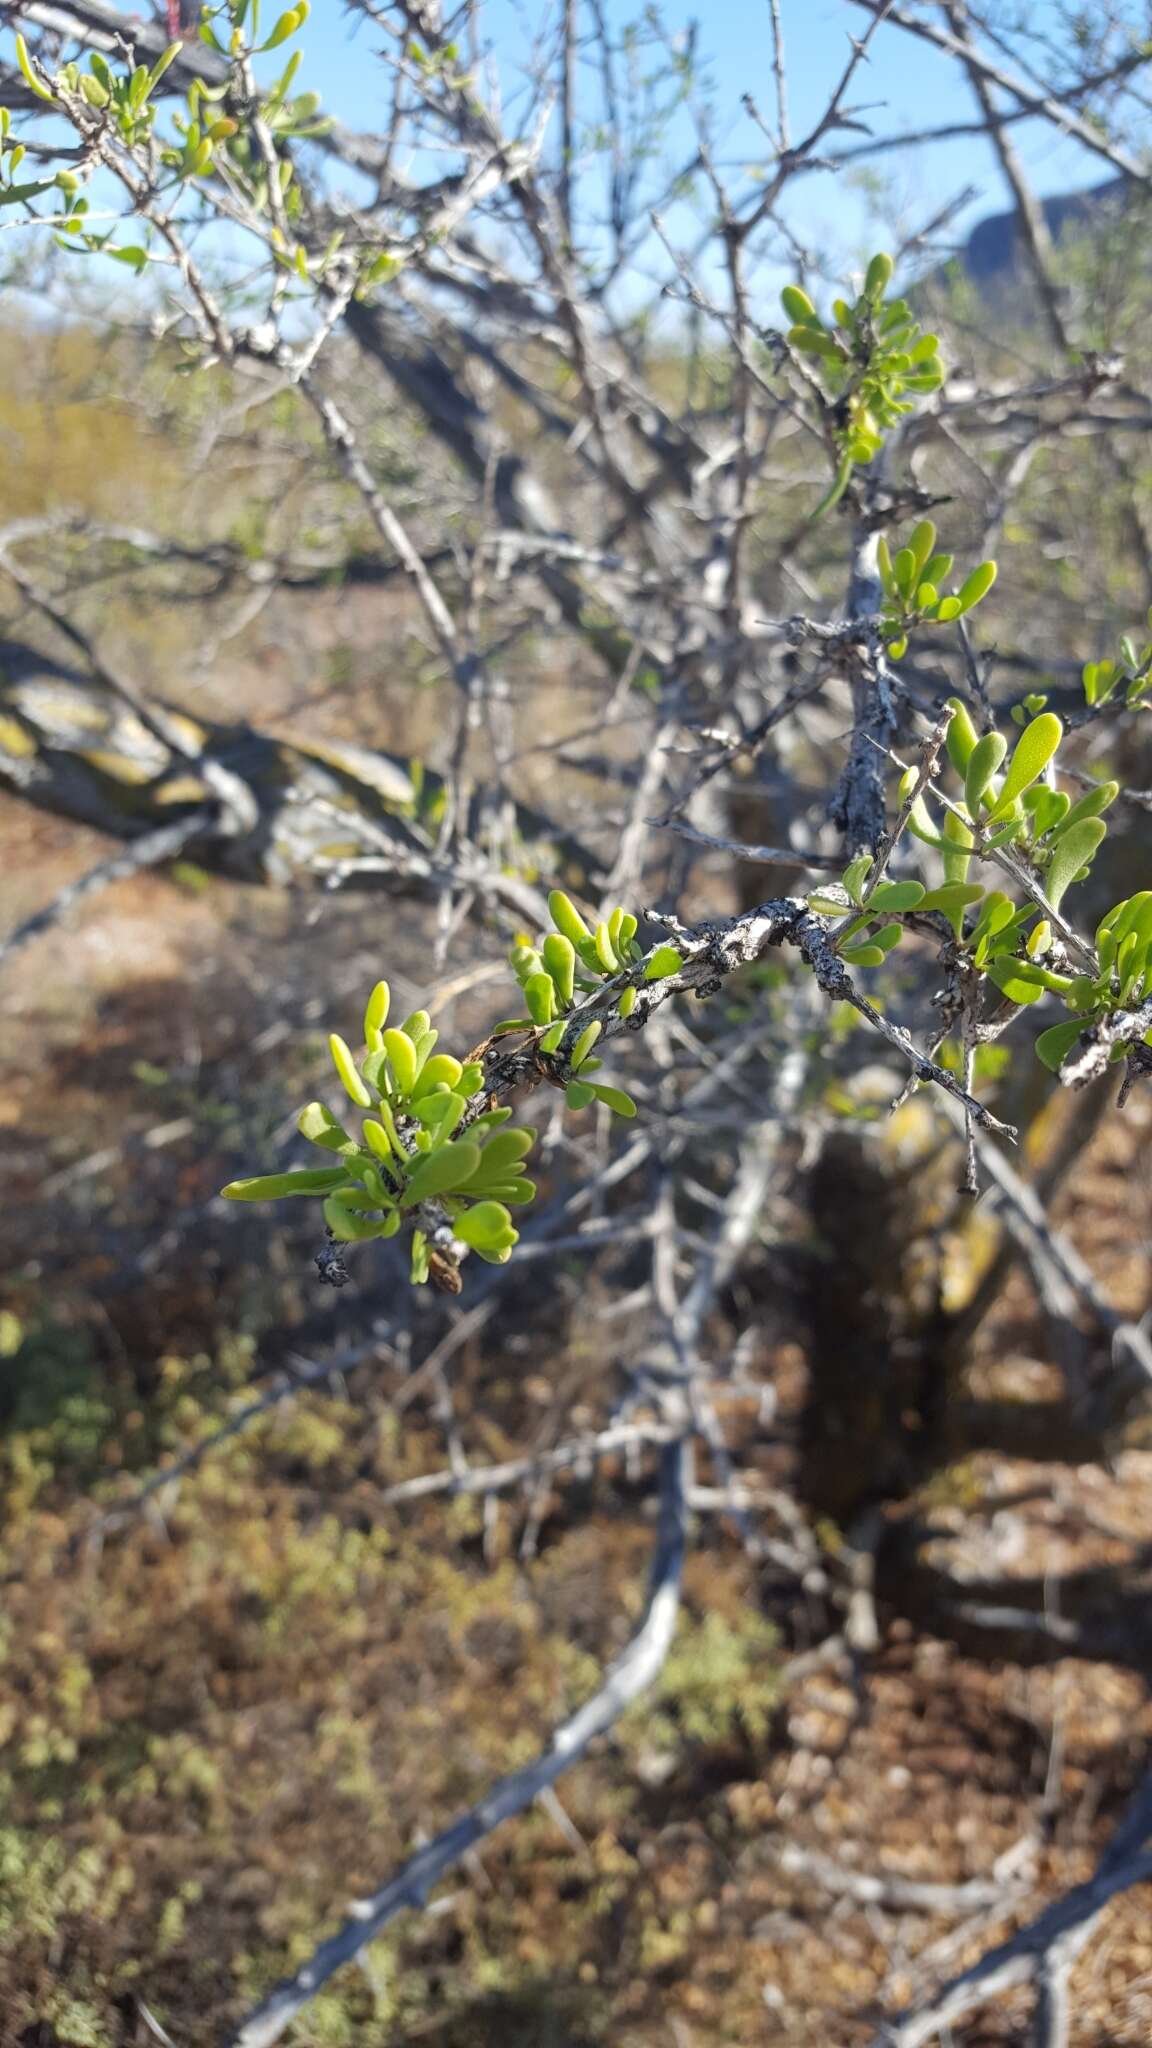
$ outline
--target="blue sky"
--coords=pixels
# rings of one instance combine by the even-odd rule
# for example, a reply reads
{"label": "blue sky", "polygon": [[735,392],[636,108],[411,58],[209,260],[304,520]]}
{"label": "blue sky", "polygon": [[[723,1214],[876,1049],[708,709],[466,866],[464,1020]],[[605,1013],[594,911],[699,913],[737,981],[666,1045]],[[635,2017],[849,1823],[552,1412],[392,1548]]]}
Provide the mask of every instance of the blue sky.
{"label": "blue sky", "polygon": [[[774,109],[768,0],[667,0],[660,11],[671,33],[683,33],[694,18],[699,24],[698,46],[712,78],[717,152],[735,167],[766,148],[740,109],[741,94],[751,92],[767,115]],[[975,118],[973,95],[954,64],[919,40],[889,26],[877,31],[869,61],[856,76],[849,98],[873,104],[866,118],[876,135]],[[956,141],[874,160],[891,180],[893,199],[910,226],[919,226],[965,186],[978,188],[953,230],[963,236],[980,217],[1011,204],[999,167],[985,141]],[[363,21],[354,29],[339,0],[313,0],[313,14],[301,38],[306,55],[300,78],[322,92],[327,109],[354,126],[373,127],[380,119],[382,70],[372,56],[379,32]],[[818,118],[847,59],[850,35],[863,33],[868,16],[845,0],[781,0],[794,136],[801,135]],[[841,174],[797,180],[789,197],[789,223],[808,246],[836,249],[847,263],[876,235],[869,232],[869,203],[856,181]],[[1015,126],[1013,139],[1040,194],[1097,183],[1110,174],[1107,164],[1038,121]],[[506,93],[513,95],[534,27],[550,13],[545,0],[483,0],[485,29]],[[606,15],[617,29],[641,13],[640,0],[604,0]],[[689,126],[683,116],[671,135],[672,151],[688,146]],[[1043,3],[1030,10],[1034,25],[1048,9]],[[845,135],[839,147],[861,139]]]}
{"label": "blue sky", "polygon": [[[923,227],[966,186],[975,191],[935,245],[928,262],[963,240],[977,220],[1012,203],[989,143],[979,136],[877,157],[870,163],[888,181],[882,225],[858,171],[803,176],[788,186],[783,216],[796,243],[817,258],[826,277],[851,280],[871,252]],[[699,24],[697,47],[712,117],[712,150],[736,193],[752,194],[752,171],[771,157],[767,141],[741,108],[742,94],[751,93],[765,116],[775,118],[769,0],[663,0],[662,19],[670,37],[684,36],[694,20]],[[977,112],[969,87],[956,66],[928,45],[890,26],[881,26],[848,94],[876,137],[974,120]],[[377,131],[385,118],[388,70],[376,57],[382,31],[335,0],[312,0],[312,13],[299,39],[303,59],[295,88],[319,90],[326,111],[352,126]],[[869,17],[849,0],[779,0],[784,26],[793,140],[803,137],[822,113],[847,61],[851,35],[861,35]],[[506,106],[506,126],[514,129],[530,51],[541,23],[556,24],[559,0],[479,0],[486,48]],[[1014,124],[1011,134],[1035,188],[1041,195],[1099,183],[1110,174],[1107,164],[1041,121]],[[643,212],[694,149],[695,127],[683,107],[672,119],[652,170]],[[651,293],[669,275],[666,255],[652,243],[636,257],[616,299],[662,305],[662,317],[678,317]],[[664,210],[669,235],[683,251],[702,241],[715,209],[706,196]],[[771,255],[755,289],[773,291],[796,270],[793,254],[782,243]],[[577,226],[577,242],[594,260],[606,246],[591,219],[591,191]],[[643,12],[643,0],[600,0],[616,33]],[[693,274],[708,288],[718,281],[718,244],[710,252]],[[259,60],[262,76],[277,76],[288,52],[284,49]],[[417,179],[441,174],[446,166],[444,161],[406,166]],[[1029,18],[1035,27],[1052,11],[1052,0],[1033,0]],[[127,283],[108,263],[100,263],[102,289]],[[264,31],[271,25],[280,0],[261,0]],[[829,146],[839,151],[865,138],[830,136]],[[580,0],[580,20],[590,22],[593,0]],[[639,68],[651,69],[656,54],[646,50]],[[108,204],[96,185],[93,200]]]}

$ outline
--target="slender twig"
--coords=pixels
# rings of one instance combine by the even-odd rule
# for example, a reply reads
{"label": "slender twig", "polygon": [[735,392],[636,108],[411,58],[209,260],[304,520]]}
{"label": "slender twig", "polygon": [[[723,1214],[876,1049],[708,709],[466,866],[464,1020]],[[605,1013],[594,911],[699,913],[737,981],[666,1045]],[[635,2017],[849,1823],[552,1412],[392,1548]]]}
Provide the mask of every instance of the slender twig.
{"label": "slender twig", "polygon": [[[1038,1916],[942,1988],[928,2003],[886,2024],[874,2037],[870,2048],[916,2048],[938,2036],[975,2007],[1023,1984],[1041,1985],[1041,2012],[1047,2025],[1059,2000],[1053,1989],[1053,1973],[1062,1975],[1092,1936],[1107,1905],[1116,1894],[1152,1880],[1152,1850],[1134,1845],[1119,1854],[1117,1845],[1127,1838],[1125,1821],[1090,1879],[1058,1898]],[[1140,1816],[1145,1840],[1149,1832],[1147,1783],[1135,1798],[1131,1812]]]}

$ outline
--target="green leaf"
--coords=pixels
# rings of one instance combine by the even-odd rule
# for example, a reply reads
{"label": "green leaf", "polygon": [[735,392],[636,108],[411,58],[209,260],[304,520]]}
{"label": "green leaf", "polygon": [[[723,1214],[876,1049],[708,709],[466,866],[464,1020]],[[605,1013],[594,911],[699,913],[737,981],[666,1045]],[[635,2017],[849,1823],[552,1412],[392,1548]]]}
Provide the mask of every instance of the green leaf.
{"label": "green leaf", "polygon": [[915,581],[919,581],[924,574],[925,566],[931,558],[936,538],[936,528],[931,520],[925,519],[918,523],[909,537],[907,544],[915,557],[916,571]]}
{"label": "green leaf", "polygon": [[400,1100],[408,1100],[415,1086],[418,1074],[418,1063],[416,1047],[405,1029],[389,1028],[383,1032],[383,1048],[387,1054],[395,1086],[395,1090]]}
{"label": "green leaf", "polygon": [[364,1241],[383,1235],[393,1235],[399,1221],[395,1214],[386,1219],[368,1215],[347,1205],[335,1193],[325,1200],[323,1210],[325,1221],[333,1237],[340,1242]]}
{"label": "green leaf", "polygon": [[1082,868],[1090,862],[1099,845],[1106,835],[1107,828],[1099,818],[1087,818],[1082,820],[1060,839],[1044,878],[1046,894],[1053,905],[1058,907],[1065,893]]}
{"label": "green leaf", "polygon": [[389,1084],[387,1070],[387,1055],[382,1046],[378,1049],[367,1053],[362,1061],[360,1070],[369,1087],[381,1094],[386,1092]]}
{"label": "green leaf", "polygon": [[148,264],[149,258],[147,250],[138,246],[123,246],[115,247],[106,243],[102,251],[105,255],[124,264],[139,275]]}
{"label": "green leaf", "polygon": [[[373,1164],[364,1164],[361,1173],[362,1183],[376,1208],[395,1209],[395,1202],[379,1170]],[[345,1202],[350,1199],[346,1195]]]}
{"label": "green leaf", "polygon": [[55,98],[51,91],[43,85],[33,67],[24,36],[18,32],[15,37],[15,46],[18,64],[28,86],[36,97],[51,104],[56,104]]}
{"label": "green leaf", "polygon": [[586,1108],[596,1098],[593,1085],[572,1080],[566,1087],[566,1100],[569,1108],[576,1111]]}
{"label": "green leaf", "polygon": [[592,1085],[592,1091],[595,1097],[606,1105],[616,1114],[622,1117],[629,1118],[636,1116],[636,1103],[626,1092],[607,1085],[598,1083]]}
{"label": "green leaf", "polygon": [[1095,664],[1086,664],[1083,671],[1083,677],[1086,701],[1093,706],[1105,704],[1113,694],[1120,680],[1121,672],[1119,665],[1107,659]]}
{"label": "green leaf", "polygon": [[306,1196],[330,1192],[348,1181],[347,1169],[341,1167],[328,1169],[304,1169],[240,1179],[228,1183],[221,1191],[222,1195],[233,1201],[260,1201],[277,1199],[288,1196]]}
{"label": "green leaf", "polygon": [[448,1138],[458,1125],[466,1106],[465,1098],[452,1091],[438,1090],[424,1095],[412,1105],[412,1114],[436,1143]]}
{"label": "green leaf", "polygon": [[1086,818],[1097,817],[1110,807],[1119,793],[1120,784],[1112,780],[1100,783],[1096,788],[1085,793],[1064,815],[1052,832],[1053,844],[1057,841],[1070,829]]}
{"label": "green leaf", "polygon": [[602,1027],[599,1021],[593,1020],[581,1033],[574,1046],[570,1058],[570,1064],[575,1071],[584,1063],[601,1033]]}
{"label": "green leaf", "polygon": [[468,1135],[475,1138],[508,1122],[513,1114],[510,1108],[500,1107],[484,1112],[471,1123]]}
{"label": "green leaf", "polygon": [[[302,50],[297,50],[290,57],[284,71],[279,79],[269,92],[265,105],[265,114],[274,112],[284,100],[299,68],[303,55]],[[314,112],[320,104],[319,95],[312,94],[300,96],[314,103],[310,110]],[[298,99],[294,110],[299,111],[300,103]]]}
{"label": "green leaf", "polygon": [[299,4],[280,16],[269,35],[258,48],[265,53],[278,47],[296,33],[308,16],[310,9],[307,0],[299,0]]}
{"label": "green leaf", "polygon": [[1078,1041],[1086,1027],[1083,1017],[1052,1026],[1039,1035],[1036,1042],[1035,1050],[1042,1063],[1053,1072],[1058,1072],[1065,1058]]}
{"label": "green leaf", "polygon": [[[918,795],[913,801],[908,815],[907,828],[911,835],[937,850],[946,850],[946,843],[938,832],[922,795]],[[902,776],[898,789],[898,795],[901,806],[906,802],[916,779],[916,769],[910,769]]]}
{"label": "green leaf", "polygon": [[806,293],[796,285],[787,285],[781,293],[781,306],[792,324],[820,324],[814,305]]}
{"label": "green leaf", "polygon": [[1064,792],[1055,790],[1042,783],[1034,784],[1025,794],[1023,803],[1032,820],[1034,837],[1038,840],[1056,829],[1070,810],[1070,799]]}
{"label": "green leaf", "polygon": [[391,1165],[395,1156],[389,1135],[383,1124],[370,1118],[363,1121],[362,1130],[370,1148],[382,1162]]}
{"label": "green leaf", "polygon": [[633,1012],[636,1006],[637,998],[637,989],[633,986],[629,986],[622,993],[617,1004],[617,1013],[623,1019],[627,1019]]}
{"label": "green leaf", "polygon": [[426,1155],[416,1167],[406,1185],[401,1198],[403,1207],[407,1208],[440,1195],[466,1186],[480,1165],[482,1156],[481,1147],[469,1137],[452,1141]]}
{"label": "green leaf", "polygon": [[866,944],[858,947],[846,948],[840,956],[846,963],[863,967],[870,967],[882,964],[886,956],[884,950],[876,944]]}
{"label": "green leaf", "polygon": [[1116,944],[1143,920],[1145,915],[1152,906],[1152,891],[1141,891],[1115,905],[1102,921],[1097,936],[1099,946],[1106,930],[1110,932]]}
{"label": "green leaf", "polygon": [[358,1150],[356,1143],[324,1104],[317,1101],[307,1105],[298,1113],[297,1126],[302,1135],[311,1142],[324,1149],[335,1152],[350,1150],[354,1152]]}
{"label": "green leaf", "polygon": [[557,930],[569,939],[578,951],[581,940],[587,941],[592,934],[568,896],[562,891],[553,889],[548,898],[549,911]]}
{"label": "green leaf", "polygon": [[867,296],[874,301],[882,300],[894,273],[894,260],[888,253],[878,253],[872,257],[867,269],[864,288]]}
{"label": "green leaf", "polygon": [[1152,941],[1152,896],[1147,892],[1140,892],[1139,896],[1133,899],[1133,905],[1125,919],[1126,932],[1135,934],[1142,952],[1146,951]]}
{"label": "green leaf", "polygon": [[898,551],[892,563],[894,579],[899,593],[905,600],[910,599],[917,572],[917,563],[915,554],[910,547],[905,546]]}
{"label": "green leaf", "polygon": [[517,1205],[528,1204],[536,1198],[537,1184],[528,1178],[513,1177],[499,1182],[483,1183],[485,1192],[493,1198]]}
{"label": "green leaf", "polygon": [[872,855],[864,854],[853,860],[845,870],[841,878],[842,885],[856,906],[862,906],[864,882],[872,866]]}
{"label": "green leaf", "polygon": [[543,971],[542,955],[529,943],[521,941],[512,947],[509,954],[509,961],[521,983],[530,975]]}
{"label": "green leaf", "polygon": [[[148,88],[149,94],[182,51],[183,45],[179,40],[168,45],[153,66],[149,75]],[[95,52],[91,59],[92,67],[95,71]]]}
{"label": "green leaf", "polygon": [[965,801],[971,816],[977,816],[984,797],[1007,752],[1007,742],[1000,733],[994,731],[985,734],[972,750],[965,774]]}
{"label": "green leaf", "polygon": [[481,1252],[502,1250],[517,1241],[518,1233],[513,1229],[507,1209],[493,1199],[475,1203],[453,1222],[453,1233],[460,1241]]}
{"label": "green leaf", "polygon": [[935,910],[950,916],[958,909],[962,910],[980,900],[985,892],[980,884],[955,883],[944,885],[927,893],[918,907],[925,912]]}
{"label": "green leaf", "polygon": [[469,1185],[474,1187],[507,1174],[509,1167],[518,1172],[520,1163],[532,1148],[536,1134],[533,1129],[517,1128],[498,1130],[483,1147],[480,1164]]}
{"label": "green leaf", "polygon": [[919,907],[923,911],[935,910],[948,920],[957,939],[962,935],[966,908],[981,899],[983,891],[979,884],[954,883],[945,885],[927,894]]}
{"label": "green leaf", "polygon": [[650,982],[669,977],[679,971],[683,964],[682,956],[676,947],[669,944],[658,946],[645,962],[644,971],[644,981]]}
{"label": "green leaf", "polygon": [[845,455],[841,461],[829,489],[821,499],[810,516],[810,523],[814,523],[837,504],[843,496],[851,479],[854,463],[851,455]]}
{"label": "green leaf", "polygon": [[596,927],[594,938],[596,953],[601,967],[610,974],[619,971],[620,963],[613,948],[607,923],[601,921]]}
{"label": "green leaf", "polygon": [[364,1020],[364,1036],[366,1045],[372,1050],[379,1050],[383,1043],[382,1035],[390,1007],[390,989],[387,981],[381,980],[375,986],[367,1002]]}
{"label": "green leaf", "polygon": [[1006,778],[988,822],[1006,813],[1031,785],[1037,781],[1055,754],[1063,736],[1061,720],[1054,713],[1043,713],[1025,727],[1015,748]]}
{"label": "green leaf", "polygon": [[573,998],[576,957],[574,945],[566,935],[554,931],[543,940],[542,953],[544,968],[551,978],[560,1005],[566,1009],[571,1003]]}
{"label": "green leaf", "polygon": [[1117,970],[1120,983],[1120,1001],[1122,1006],[1129,1007],[1140,1000],[1147,961],[1147,947],[1137,932],[1132,931],[1126,937],[1120,949],[1117,961]]}
{"label": "green leaf", "polygon": [[1018,801],[1011,806],[1008,814],[1002,814],[997,807],[997,829],[985,838],[985,848],[988,853],[1022,838],[1026,830],[1026,818],[1022,803]]}
{"label": "green leaf", "polygon": [[421,1074],[439,1038],[438,1030],[432,1028],[426,1029],[418,1034],[406,1026],[406,1033],[411,1038],[416,1050],[418,1075]]}
{"label": "green leaf", "polygon": [[964,821],[951,812],[946,812],[943,823],[943,836],[949,850],[942,855],[946,881],[957,883],[966,882],[971,859],[970,850],[974,843],[972,832]]}
{"label": "green leaf", "polygon": [[462,1063],[452,1055],[440,1053],[427,1059],[421,1068],[412,1098],[414,1103],[438,1088],[445,1087],[450,1090],[455,1088],[463,1073]]}
{"label": "green leaf", "polygon": [[914,880],[901,881],[886,881],[877,885],[870,898],[868,908],[873,911],[904,912],[920,907],[926,895],[923,884]]}
{"label": "green leaf", "polygon": [[895,579],[889,546],[885,537],[880,535],[877,542],[877,564],[884,593],[891,598],[897,595]]}
{"label": "green leaf", "polygon": [[1016,907],[1011,899],[1001,891],[990,891],[986,897],[979,917],[973,927],[967,943],[977,951],[990,939],[1011,924],[1016,914]]}
{"label": "green leaf", "polygon": [[538,1026],[546,1026],[552,1022],[555,1009],[555,985],[550,975],[544,971],[528,977],[523,986],[525,1000],[534,1024]]}
{"label": "green leaf", "polygon": [[938,357],[934,356],[925,361],[922,367],[915,374],[907,375],[903,380],[903,389],[919,393],[929,393],[940,388],[944,380],[944,372],[943,365]]}
{"label": "green leaf", "polygon": [[996,928],[989,938],[987,948],[989,956],[1014,954],[1024,938],[1028,923],[1036,914],[1033,906],[1026,902],[1021,908],[1013,910],[1012,914],[1002,924],[998,922]]}
{"label": "green leaf", "polygon": [[999,957],[989,961],[986,971],[989,977],[1009,999],[1022,1006],[1039,1001],[1045,992],[1045,984],[1038,979],[1033,979],[1025,972],[1023,964],[1009,958]]}

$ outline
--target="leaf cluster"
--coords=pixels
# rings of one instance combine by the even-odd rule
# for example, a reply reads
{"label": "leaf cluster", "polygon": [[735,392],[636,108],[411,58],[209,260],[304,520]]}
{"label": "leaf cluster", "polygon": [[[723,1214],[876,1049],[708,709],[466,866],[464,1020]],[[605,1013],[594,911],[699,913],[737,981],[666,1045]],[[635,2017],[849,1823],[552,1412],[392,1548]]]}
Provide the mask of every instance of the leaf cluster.
{"label": "leaf cluster", "polygon": [[[340,1243],[392,1237],[427,1203],[434,1201],[449,1220],[452,1237],[491,1263],[505,1263],[518,1237],[507,1206],[531,1202],[537,1189],[521,1172],[536,1135],[532,1129],[504,1130],[512,1111],[496,1105],[470,1115],[468,1107],[483,1085],[483,1065],[434,1050],[439,1039],[426,1011],[415,1011],[398,1026],[389,1027],[390,990],[382,980],[370,995],[364,1018],[365,1057],[357,1061],[343,1037],[332,1033],[328,1044],[335,1069],[351,1103],[366,1113],[358,1139],[318,1100],[305,1106],[297,1121],[302,1135],[321,1150],[338,1156],[340,1165],[252,1177],[230,1183],[222,1192],[231,1200],[267,1200],[299,1195],[322,1197],[327,1229]],[[429,1234],[418,1228],[413,1234],[412,1277],[417,1283],[429,1277]]]}
{"label": "leaf cluster", "polygon": [[840,457],[835,481],[813,516],[817,517],[841,498],[855,468],[870,463],[883,445],[884,432],[913,410],[918,399],[938,389],[945,380],[936,335],[924,332],[906,299],[884,302],[895,269],[891,256],[880,252],[869,263],[862,289],[853,301],[836,298],[830,323],[821,318],[808,295],[796,285],[786,286],[780,298],[791,325],[786,339],[791,350],[809,359],[831,402],[832,435]]}
{"label": "leaf cluster", "polygon": [[[952,698],[945,748],[961,790],[936,817],[917,787],[917,771],[907,770],[899,787],[909,833],[942,855],[943,884],[933,889],[916,880],[889,881],[869,854],[846,867],[839,887],[855,910],[835,929],[832,945],[847,965],[868,968],[882,965],[908,930],[908,919],[938,912],[951,925],[958,961],[1019,1009],[1055,994],[1073,1016],[1040,1034],[1036,1049],[1041,1060],[1056,1072],[1088,1026],[1138,1011],[1152,992],[1152,891],[1142,891],[1114,905],[1097,928],[1094,948],[1078,943],[1078,950],[1093,970],[1073,972],[1060,910],[1067,891],[1086,879],[1107,830],[1103,815],[1120,793],[1116,781],[1102,781],[1075,800],[1053,783],[1064,732],[1060,719],[1044,709],[1026,722],[1009,759],[1008,741],[995,728],[979,736],[963,702]],[[969,879],[971,865],[1011,848],[1023,879],[1035,881],[1035,893],[1021,905],[1001,889],[987,890]],[[808,900],[819,914],[843,916],[842,896],[816,892]],[[1112,1047],[1110,1059],[1124,1058],[1126,1040]]]}
{"label": "leaf cluster", "polygon": [[[642,980],[650,982],[675,974],[683,961],[674,945],[659,946],[646,956],[637,941],[639,918],[619,905],[607,917],[590,926],[564,891],[554,890],[548,899],[554,927],[535,945],[522,935],[512,949],[509,959],[519,982],[529,1014],[501,1028],[540,1028],[539,1049],[546,1055],[566,1054],[566,1069],[573,1076],[566,1088],[569,1107],[579,1111],[598,1099],[620,1115],[635,1115],[635,1103],[624,1091],[588,1079],[603,1063],[590,1055],[603,1027],[594,1019],[574,1035],[567,1024],[579,998],[596,994],[624,972],[643,964]],[[635,1010],[640,990],[632,979],[620,991],[616,1001],[617,1015],[626,1020]]]}
{"label": "leaf cluster", "polygon": [[920,521],[893,555],[883,534],[877,541],[877,561],[884,598],[882,625],[890,658],[899,660],[906,653],[910,629],[923,623],[949,624],[974,609],[990,591],[997,577],[997,564],[992,559],[980,563],[963,579],[958,590],[945,590],[943,586],[952,578],[954,556],[936,550],[937,530],[931,519]]}
{"label": "leaf cluster", "polygon": [[[1082,674],[1085,701],[1092,708],[1102,707],[1123,686],[1126,705],[1130,707],[1147,700],[1152,688],[1152,638],[1147,639],[1140,648],[1130,635],[1122,635],[1119,641],[1119,660],[1105,658],[1099,662],[1085,664]],[[1152,607],[1145,621],[1152,634]]]}

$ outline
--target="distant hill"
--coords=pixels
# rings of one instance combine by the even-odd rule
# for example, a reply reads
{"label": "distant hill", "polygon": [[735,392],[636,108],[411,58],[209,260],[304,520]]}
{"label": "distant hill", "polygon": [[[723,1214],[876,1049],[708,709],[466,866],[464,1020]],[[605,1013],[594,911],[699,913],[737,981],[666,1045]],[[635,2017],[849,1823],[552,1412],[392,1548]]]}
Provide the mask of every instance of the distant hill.
{"label": "distant hill", "polygon": [[[974,228],[960,258],[970,279],[982,288],[1016,275],[1024,253],[1018,212],[1014,210],[988,217]],[[1128,181],[1121,176],[1084,191],[1052,196],[1040,202],[1050,231],[1057,241],[1071,230],[1089,227],[1104,214],[1114,217],[1123,212],[1128,199]]]}
{"label": "distant hill", "polygon": [[[1018,211],[1014,209],[989,216],[978,223],[954,259],[983,298],[994,301],[1009,290],[1016,291],[1026,274],[1026,256]],[[1040,201],[1052,236],[1058,242],[1070,233],[1091,228],[1095,223],[1120,217],[1130,203],[1129,180],[1118,176],[1086,190],[1054,195]],[[938,266],[921,281],[921,288],[945,281],[950,265]]]}

